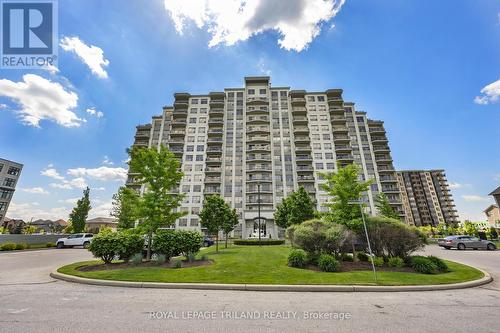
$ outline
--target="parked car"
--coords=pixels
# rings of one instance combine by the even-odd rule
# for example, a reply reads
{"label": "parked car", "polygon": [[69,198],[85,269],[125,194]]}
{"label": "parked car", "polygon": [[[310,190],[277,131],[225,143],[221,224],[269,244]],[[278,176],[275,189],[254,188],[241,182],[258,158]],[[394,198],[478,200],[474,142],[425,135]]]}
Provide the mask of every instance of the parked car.
{"label": "parked car", "polygon": [[213,239],[207,236],[205,236],[204,239],[203,243],[203,247],[208,247],[213,245],[214,243]]}
{"label": "parked car", "polygon": [[476,250],[479,249],[495,250],[496,246],[493,242],[486,240],[482,240],[476,237],[471,236],[459,235],[455,235],[453,236],[449,236],[444,238],[438,239],[438,245],[443,248],[448,249],[455,248],[459,250],[472,249]]}
{"label": "parked car", "polygon": [[67,237],[58,239],[56,243],[57,248],[62,249],[60,248],[79,246],[83,246],[84,248],[88,248],[93,237],[93,234],[89,233],[79,233],[81,234],[76,234],[70,235]]}

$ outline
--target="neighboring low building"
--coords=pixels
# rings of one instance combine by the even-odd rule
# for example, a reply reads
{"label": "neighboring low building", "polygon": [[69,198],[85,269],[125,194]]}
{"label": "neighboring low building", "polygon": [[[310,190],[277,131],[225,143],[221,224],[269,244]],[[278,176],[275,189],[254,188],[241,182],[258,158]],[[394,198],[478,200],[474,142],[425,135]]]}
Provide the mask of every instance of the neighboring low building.
{"label": "neighboring low building", "polygon": [[88,219],[86,222],[86,228],[89,232],[93,232],[96,233],[101,229],[105,227],[115,230],[117,229],[118,221],[118,220],[113,218],[97,217],[98,218]]}
{"label": "neighboring low building", "polygon": [[491,205],[483,212],[487,215],[488,222],[491,227],[500,228],[500,210],[498,205],[494,204],[495,205]]}
{"label": "neighboring low building", "polygon": [[67,224],[67,222],[61,219],[56,221],[39,219],[30,223],[29,224],[36,227],[38,232],[50,233],[54,233],[61,232]]}
{"label": "neighboring low building", "polygon": [[494,191],[489,194],[489,195],[493,196],[496,203],[497,207],[500,207],[500,186],[498,187],[497,187]]}
{"label": "neighboring low building", "polygon": [[11,219],[7,217],[5,217],[3,222],[3,226],[8,229],[9,233],[14,234],[19,234],[22,232],[22,228],[24,227],[26,223],[21,219]]}
{"label": "neighboring low building", "polygon": [[459,221],[456,208],[450,191],[448,185],[444,170],[408,170],[397,172],[398,183],[402,198],[406,222],[411,225],[420,226],[425,226],[430,225],[435,226],[442,222],[448,225],[457,225]]}
{"label": "neighboring low building", "polygon": [[0,158],[0,226],[7,227],[4,224],[4,219],[7,213],[8,208],[15,190],[23,165],[15,162]]}

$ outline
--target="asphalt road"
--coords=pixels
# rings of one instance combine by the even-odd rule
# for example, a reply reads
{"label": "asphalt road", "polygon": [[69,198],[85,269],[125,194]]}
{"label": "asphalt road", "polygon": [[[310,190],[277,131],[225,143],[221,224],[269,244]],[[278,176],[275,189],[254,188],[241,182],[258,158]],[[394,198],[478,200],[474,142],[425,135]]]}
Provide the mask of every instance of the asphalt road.
{"label": "asphalt road", "polygon": [[[142,289],[80,285],[51,279],[47,274],[53,269],[64,264],[90,258],[88,251],[81,249],[66,249],[8,253],[0,253],[0,332],[285,332],[482,332],[498,332],[500,328],[500,288],[498,282],[474,289],[428,292],[382,293],[298,293]],[[476,266],[487,270],[500,282],[500,252],[472,251],[447,251],[431,246],[426,248],[425,252]]]}

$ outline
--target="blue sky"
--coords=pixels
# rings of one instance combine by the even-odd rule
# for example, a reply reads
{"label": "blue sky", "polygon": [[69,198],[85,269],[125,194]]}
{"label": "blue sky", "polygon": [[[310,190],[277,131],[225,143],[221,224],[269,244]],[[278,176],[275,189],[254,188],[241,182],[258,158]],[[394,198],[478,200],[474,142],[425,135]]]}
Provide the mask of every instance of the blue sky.
{"label": "blue sky", "polygon": [[244,76],[270,75],[273,85],[318,91],[336,87],[344,89],[344,100],[353,101],[372,118],[385,121],[396,169],[442,168],[446,171],[461,218],[485,219],[482,212],[493,200],[486,195],[500,183],[500,2],[495,0],[468,1],[456,0],[442,1],[372,0],[368,1],[300,0],[278,1],[251,0],[243,10],[238,0],[222,2],[190,0],[145,1],[121,0],[65,0],[59,2],[59,71],[0,69],[0,157],[24,163],[24,168],[8,216],[16,218],[65,218],[86,184],[92,188],[93,216],[107,216],[112,195],[123,182],[126,155],[125,150],[132,142],[136,124],[149,122],[152,115],[161,113],[161,107],[172,103],[174,91],[204,93],[242,85]]}

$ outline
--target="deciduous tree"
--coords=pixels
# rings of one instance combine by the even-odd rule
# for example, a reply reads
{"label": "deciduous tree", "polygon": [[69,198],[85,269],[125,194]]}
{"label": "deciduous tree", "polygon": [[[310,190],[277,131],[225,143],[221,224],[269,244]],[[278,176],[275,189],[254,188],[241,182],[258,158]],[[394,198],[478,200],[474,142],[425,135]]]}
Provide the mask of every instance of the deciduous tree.
{"label": "deciduous tree", "polygon": [[76,234],[84,231],[87,218],[88,218],[88,214],[91,208],[89,194],[90,196],[90,189],[88,186],[83,192],[83,196],[77,201],[76,205],[73,209],[69,216],[72,223],[73,230]]}

